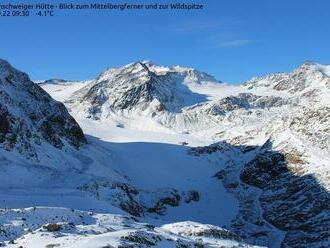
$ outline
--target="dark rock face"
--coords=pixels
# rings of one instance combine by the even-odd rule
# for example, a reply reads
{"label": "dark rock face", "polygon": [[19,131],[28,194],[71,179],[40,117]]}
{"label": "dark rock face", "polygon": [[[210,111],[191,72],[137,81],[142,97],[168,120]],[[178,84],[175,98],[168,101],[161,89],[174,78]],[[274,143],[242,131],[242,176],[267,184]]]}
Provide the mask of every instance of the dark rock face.
{"label": "dark rock face", "polygon": [[[135,232],[121,238],[121,240],[125,243],[122,243],[128,245],[126,246],[123,247],[140,247],[145,246],[149,247],[154,246],[163,239],[158,235],[154,234],[152,235],[147,233],[141,232]],[[134,246],[129,246],[129,245],[133,245]]]}
{"label": "dark rock face", "polygon": [[[48,116],[42,124],[40,129],[45,140],[54,146],[58,148],[62,148],[64,144],[61,139],[62,137],[66,137],[70,144],[78,148],[80,144],[85,142],[85,138],[83,132],[73,118],[69,115],[67,115],[66,109],[59,109],[63,111],[52,116]],[[68,126],[67,123],[71,123],[72,125]]]}
{"label": "dark rock face", "polygon": [[198,202],[200,199],[200,195],[198,191],[192,190],[186,193],[188,194],[185,195],[185,199],[184,199],[186,203],[189,203],[193,201]]}
{"label": "dark rock face", "polygon": [[0,147],[7,150],[17,149],[20,153],[24,154],[28,157],[32,157],[37,158],[36,146],[46,142],[57,148],[61,148],[67,143],[77,148],[86,142],[85,136],[77,123],[70,115],[63,104],[54,100],[41,88],[32,82],[26,74],[15,69],[6,61],[0,60]]}
{"label": "dark rock face", "polygon": [[[274,180],[278,177],[283,173],[287,173],[288,169],[286,166],[285,157],[281,153],[265,152],[265,153],[257,155],[255,159],[254,159],[245,166],[243,171],[242,171],[240,176],[242,181],[246,183],[260,188],[265,187],[269,184],[269,181]],[[254,173],[257,171],[259,173]],[[259,176],[262,174],[262,177]]]}
{"label": "dark rock face", "polygon": [[172,188],[162,188],[151,192],[133,186],[127,183],[120,182],[100,181],[94,181],[78,187],[78,189],[92,193],[97,199],[111,200],[114,205],[134,216],[139,217],[144,216],[147,214],[151,214],[164,215],[169,207],[176,207],[182,204],[189,204],[193,202],[198,202],[201,196],[198,191],[194,190],[184,191],[181,192]]}
{"label": "dark rock face", "polygon": [[326,106],[322,106],[318,107],[312,106],[314,107],[305,107],[300,110],[294,115],[290,121],[290,128],[298,133],[303,136],[304,136],[316,146],[326,150],[330,151],[330,108]]}
{"label": "dark rock face", "polygon": [[199,231],[193,233],[193,235],[198,236],[208,237],[213,238],[223,239],[236,240],[241,240],[241,238],[237,235],[225,229],[215,228],[210,228],[208,229],[207,229]]}
{"label": "dark rock face", "polygon": [[45,225],[44,228],[49,232],[56,232],[61,230],[62,229],[61,225],[54,223],[50,223],[52,224]]}
{"label": "dark rock face", "polygon": [[[306,248],[311,247],[328,247],[330,240],[330,194],[317,178],[310,174],[306,174],[300,167],[306,162],[298,151],[290,149],[285,149],[278,151],[273,149],[272,140],[268,139],[262,146],[254,147],[239,145],[231,145],[225,142],[204,147],[192,148],[191,155],[208,158],[209,154],[217,153],[221,157],[229,157],[224,161],[225,167],[213,176],[222,181],[224,187],[236,197],[239,203],[239,210],[237,215],[231,222],[229,229],[238,235],[247,243],[265,246]],[[219,149],[219,147],[227,147],[227,149]]]}
{"label": "dark rock face", "polygon": [[156,213],[162,215],[165,213],[166,209],[167,206],[171,206],[174,207],[179,206],[181,198],[181,197],[178,191],[176,190],[170,190],[167,192],[161,192],[166,195],[164,196],[160,196],[160,197],[155,204],[147,209],[148,212],[151,213]]}
{"label": "dark rock face", "polygon": [[144,210],[140,203],[138,202],[136,198],[139,193],[137,189],[136,189],[130,185],[123,183],[113,183],[112,186],[113,189],[119,190],[117,194],[116,195],[116,201],[118,205],[120,208],[134,216],[138,216],[139,217],[143,215]]}
{"label": "dark rock face", "polygon": [[190,148],[189,152],[188,153],[195,156],[199,156],[208,154],[212,154],[218,152],[223,152],[227,151],[232,150],[232,146],[229,143],[225,142],[221,142],[213,144],[212,144],[208,146],[194,147]]}
{"label": "dark rock face", "polygon": [[281,230],[287,232],[282,243],[282,247],[326,247],[330,239],[330,193],[319,185],[317,179],[311,175],[297,176],[290,172],[287,166],[287,162],[284,155],[278,152],[270,151],[266,151],[259,154],[245,166],[240,175],[241,180],[245,183],[263,189],[259,199],[263,212],[263,217],[274,226]]}
{"label": "dark rock face", "polygon": [[98,181],[93,181],[90,183],[85,184],[78,188],[78,189],[92,193],[97,199],[111,200],[113,204],[130,214],[139,217],[143,216],[145,209],[143,205],[138,201],[139,197],[138,197],[140,192],[136,188],[129,184],[121,182],[114,182],[104,181],[96,182]]}
{"label": "dark rock face", "polygon": [[[8,134],[12,132],[10,124],[11,120],[12,122],[13,120],[11,116],[6,109],[2,108],[0,111],[1,111],[0,118],[0,143],[4,143],[8,138]],[[13,140],[13,137],[10,143],[13,144],[15,141],[15,137]]]}
{"label": "dark rock face", "polygon": [[206,109],[206,113],[212,115],[224,115],[229,112],[239,109],[243,109],[247,110],[252,109],[257,109],[257,108],[261,109],[275,107],[279,107],[290,103],[291,102],[280,97],[270,96],[261,96],[255,95],[251,93],[241,93],[236,96],[230,96],[226,97],[211,105]]}

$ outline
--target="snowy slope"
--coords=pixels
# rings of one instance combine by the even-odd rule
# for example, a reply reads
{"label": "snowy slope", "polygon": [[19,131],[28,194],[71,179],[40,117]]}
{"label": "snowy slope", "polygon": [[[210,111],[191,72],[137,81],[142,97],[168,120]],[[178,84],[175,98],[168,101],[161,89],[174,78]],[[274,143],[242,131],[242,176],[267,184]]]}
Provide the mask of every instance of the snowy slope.
{"label": "snowy slope", "polygon": [[[138,222],[132,217],[116,214],[88,212],[62,208],[52,208],[41,207],[37,208],[15,209],[6,210],[1,213],[0,221],[5,224],[1,227],[11,238],[21,237],[8,243],[8,247],[81,247],[85,248],[96,247],[193,247],[199,246],[208,247],[257,247],[243,244],[239,237],[228,231],[218,227],[191,222],[183,222],[157,226],[157,222],[153,224]],[[26,235],[20,236],[25,233]]]}

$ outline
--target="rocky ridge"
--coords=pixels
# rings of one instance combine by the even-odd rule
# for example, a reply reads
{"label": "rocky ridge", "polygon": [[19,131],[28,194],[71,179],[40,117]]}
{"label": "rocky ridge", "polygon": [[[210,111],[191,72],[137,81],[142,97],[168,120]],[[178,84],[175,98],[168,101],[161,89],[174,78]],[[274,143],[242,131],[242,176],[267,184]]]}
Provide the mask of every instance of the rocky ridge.
{"label": "rocky ridge", "polygon": [[29,79],[28,75],[15,69],[6,61],[0,59],[0,117],[1,121],[0,128],[0,145],[3,149],[10,150],[15,150],[30,158],[37,159],[38,156],[36,147],[40,147],[44,142],[58,149],[62,148],[67,144],[73,147],[78,148],[87,142],[81,129],[75,120],[68,112],[63,104],[52,99],[50,95],[44,91],[41,87],[34,83]]}

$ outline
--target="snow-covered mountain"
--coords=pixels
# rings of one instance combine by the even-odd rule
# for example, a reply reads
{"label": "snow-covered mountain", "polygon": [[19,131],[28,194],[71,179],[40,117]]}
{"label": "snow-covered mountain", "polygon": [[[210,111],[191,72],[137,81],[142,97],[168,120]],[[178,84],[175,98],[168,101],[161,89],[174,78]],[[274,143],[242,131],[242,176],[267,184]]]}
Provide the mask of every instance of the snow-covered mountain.
{"label": "snow-covered mountain", "polygon": [[70,100],[74,104],[79,104],[84,110],[89,118],[100,119],[108,117],[112,112],[121,111],[129,111],[136,110],[154,112],[168,111],[171,112],[181,112],[183,108],[206,100],[203,95],[196,94],[188,89],[188,84],[201,84],[211,82],[217,82],[214,78],[206,74],[190,68],[174,67],[165,67],[157,66],[148,62],[136,62],[117,69],[109,69],[105,71],[95,80],[77,92]]}
{"label": "snow-covered mountain", "polygon": [[32,82],[26,74],[15,69],[6,61],[0,59],[0,116],[1,120],[0,131],[0,146],[7,150],[15,150],[29,157],[39,158],[37,152],[38,148],[46,143],[56,148],[60,149],[67,144],[77,148],[87,142],[81,129],[74,119],[69,115],[67,110],[63,104],[54,100],[40,87]]}
{"label": "snow-covered mountain", "polygon": [[329,77],[330,75],[329,66],[327,66],[311,62],[306,62],[293,71],[289,73],[281,73],[273,74],[260,78],[255,78],[245,83],[245,86],[250,89],[259,89],[264,88],[269,90],[270,89],[287,94],[292,94],[307,93],[313,91],[313,93],[320,92],[325,89],[330,89],[330,84]]}
{"label": "snow-covered mountain", "polygon": [[[330,243],[330,194],[330,142],[330,66],[307,62],[291,72],[274,74],[259,78],[254,78],[241,85],[230,85],[219,81],[207,74],[191,68],[177,66],[171,67],[160,66],[147,61],[140,61],[118,68],[106,70],[94,80],[81,81],[49,80],[38,84],[55,99],[63,102],[84,131],[87,141],[79,150],[66,148],[52,150],[50,156],[56,159],[29,163],[28,170],[25,165],[15,166],[15,170],[24,175],[24,189],[16,181],[14,189],[8,191],[9,183],[2,183],[0,195],[7,201],[3,206],[10,209],[3,213],[0,222],[6,224],[5,234],[0,237],[7,242],[12,238],[17,245],[42,244],[59,244],[65,247],[244,247],[250,245],[273,247],[328,247]],[[29,184],[31,175],[46,176],[49,181],[36,180],[32,190]],[[1,179],[11,175],[4,170],[0,174]],[[51,169],[51,173],[46,173],[39,167]],[[3,151],[5,157],[14,152]],[[16,164],[13,159],[7,166]],[[24,208],[21,212],[13,208]],[[33,209],[26,207],[43,206]]]}

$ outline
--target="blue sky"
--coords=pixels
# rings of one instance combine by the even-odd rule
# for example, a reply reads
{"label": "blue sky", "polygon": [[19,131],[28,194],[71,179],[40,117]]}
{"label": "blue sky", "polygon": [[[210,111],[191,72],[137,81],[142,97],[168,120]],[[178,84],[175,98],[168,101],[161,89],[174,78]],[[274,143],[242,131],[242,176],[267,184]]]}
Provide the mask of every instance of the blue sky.
{"label": "blue sky", "polygon": [[[307,60],[311,60],[330,65],[330,1],[326,0],[311,1],[307,0],[222,0],[195,0],[205,4],[204,11],[168,11],[92,12],[88,11],[74,12],[58,12],[55,17],[32,17],[26,18],[0,17],[1,36],[0,41],[0,57],[8,60],[15,66],[29,73],[32,79],[64,78],[69,79],[88,79],[96,76],[107,67],[117,67],[138,60],[150,60],[158,64],[191,66],[216,76],[219,80],[236,83],[245,81],[252,77],[280,71],[288,71]],[[152,2],[178,2],[174,0],[156,0]],[[143,2],[131,0],[126,2]],[[62,2],[53,0],[48,2]]]}

